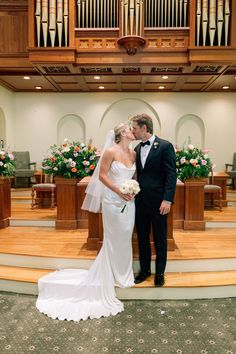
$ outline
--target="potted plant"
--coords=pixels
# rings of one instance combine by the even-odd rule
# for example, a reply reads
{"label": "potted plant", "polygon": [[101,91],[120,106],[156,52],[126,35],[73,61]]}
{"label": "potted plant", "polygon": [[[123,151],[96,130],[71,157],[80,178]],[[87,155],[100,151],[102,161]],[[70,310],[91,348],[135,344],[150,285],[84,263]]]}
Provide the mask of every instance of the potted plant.
{"label": "potted plant", "polygon": [[86,144],[77,142],[69,142],[66,138],[63,144],[59,145],[52,145],[49,149],[47,157],[44,158],[42,162],[42,168],[45,174],[51,174],[55,176],[61,176],[67,178],[80,179],[87,176],[92,175],[97,163],[97,149],[90,144]]}
{"label": "potted plant", "polygon": [[9,224],[9,218],[11,214],[11,180],[14,175],[15,169],[14,156],[10,151],[6,150],[0,150],[0,228],[4,228],[8,226]]}
{"label": "potted plant", "polygon": [[43,173],[55,175],[55,179],[57,195],[57,213],[56,228],[63,229],[76,229],[78,226],[78,218],[77,187],[78,182],[83,178],[92,175],[97,163],[97,149],[90,144],[86,144],[78,142],[69,142],[66,138],[62,145],[54,145],[50,147],[47,157],[44,158],[42,162]]}
{"label": "potted plant", "polygon": [[176,148],[176,165],[178,178],[183,182],[190,178],[208,178],[209,173],[212,167],[212,163],[208,155],[208,150],[202,150],[190,144],[186,148],[180,149]]}
{"label": "potted plant", "polygon": [[204,211],[204,186],[207,182],[208,175],[212,168],[212,163],[208,155],[208,150],[202,150],[190,144],[186,148],[180,149],[176,148],[176,161],[177,175],[180,180],[185,183],[185,212],[184,229],[193,230],[205,230]]}

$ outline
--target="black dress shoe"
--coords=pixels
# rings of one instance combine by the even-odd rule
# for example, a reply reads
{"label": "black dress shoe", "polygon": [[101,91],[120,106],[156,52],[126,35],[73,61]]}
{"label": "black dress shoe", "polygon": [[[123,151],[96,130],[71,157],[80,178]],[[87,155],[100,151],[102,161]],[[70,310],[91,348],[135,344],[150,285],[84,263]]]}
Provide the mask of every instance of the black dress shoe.
{"label": "black dress shoe", "polygon": [[162,287],[165,283],[165,281],[164,274],[159,274],[161,275],[157,275],[155,276],[154,285],[157,287]]}
{"label": "black dress shoe", "polygon": [[146,280],[147,277],[151,276],[151,272],[150,270],[147,272],[143,272],[141,271],[135,278],[134,283],[137,284],[141,283]]}

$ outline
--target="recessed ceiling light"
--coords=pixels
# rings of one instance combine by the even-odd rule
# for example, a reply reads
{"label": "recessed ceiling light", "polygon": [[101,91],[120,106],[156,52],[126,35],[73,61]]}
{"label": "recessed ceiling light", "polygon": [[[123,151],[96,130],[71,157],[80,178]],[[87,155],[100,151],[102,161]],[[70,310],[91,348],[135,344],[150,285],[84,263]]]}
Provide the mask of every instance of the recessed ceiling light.
{"label": "recessed ceiling light", "polygon": [[163,75],[165,76],[161,76],[163,77],[161,78],[165,80],[169,78],[168,77],[167,75]]}
{"label": "recessed ceiling light", "polygon": [[100,90],[104,89],[104,86],[99,86],[99,89],[102,89]]}
{"label": "recessed ceiling light", "polygon": [[94,76],[95,81],[96,80],[98,80],[102,77],[98,76]]}
{"label": "recessed ceiling light", "polygon": [[230,86],[226,85],[221,88],[225,90],[229,89],[229,87]]}
{"label": "recessed ceiling light", "polygon": [[166,86],[159,86],[158,89],[163,90],[165,87]]}
{"label": "recessed ceiling light", "polygon": [[23,79],[28,80],[32,79],[28,76],[24,76]]}
{"label": "recessed ceiling light", "polygon": [[43,88],[40,86],[35,86],[35,89],[40,90]]}

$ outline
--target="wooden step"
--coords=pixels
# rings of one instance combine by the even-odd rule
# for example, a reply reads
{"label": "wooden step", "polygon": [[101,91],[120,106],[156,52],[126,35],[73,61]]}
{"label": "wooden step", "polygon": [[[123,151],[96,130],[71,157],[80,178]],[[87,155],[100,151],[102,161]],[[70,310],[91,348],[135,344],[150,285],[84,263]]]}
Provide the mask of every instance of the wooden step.
{"label": "wooden step", "polygon": [[[217,286],[236,285],[236,269],[231,271],[210,271],[204,272],[178,272],[166,273],[166,281],[164,287],[171,288],[184,287],[188,288],[197,287],[208,287]],[[37,283],[39,278],[53,271],[52,269],[41,269],[20,267],[6,266],[0,266],[0,279],[5,280],[17,281],[22,282],[26,282]],[[140,284],[135,285],[135,288],[147,288],[154,287],[154,275],[151,275],[146,281]]]}
{"label": "wooden step", "polygon": [[37,283],[39,278],[53,271],[54,270],[48,269],[44,269],[30,268],[22,267],[4,266],[0,266],[0,279],[5,280],[33,283]]}

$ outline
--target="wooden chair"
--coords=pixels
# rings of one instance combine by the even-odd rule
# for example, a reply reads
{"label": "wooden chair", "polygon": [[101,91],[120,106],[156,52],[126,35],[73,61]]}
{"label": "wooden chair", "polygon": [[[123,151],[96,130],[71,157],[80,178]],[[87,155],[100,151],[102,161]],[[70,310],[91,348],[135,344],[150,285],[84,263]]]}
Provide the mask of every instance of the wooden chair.
{"label": "wooden chair", "polygon": [[[30,162],[30,155],[29,151],[14,151],[13,154],[15,158],[15,169],[14,188],[19,187],[26,186],[30,187],[31,183],[31,178],[32,176],[33,178],[36,167],[36,162]],[[33,169],[30,169],[32,165]]]}
{"label": "wooden chair", "polygon": [[50,208],[54,209],[56,202],[56,184],[53,183],[53,176],[51,175],[41,174],[40,179],[40,183],[34,184],[32,187],[32,192],[31,194],[32,198],[31,209],[35,209],[33,208],[38,205],[44,205],[45,207],[45,203],[42,202],[45,200],[49,200]]}
{"label": "wooden chair", "polygon": [[205,200],[209,201],[210,199],[210,203],[211,207],[214,207],[215,203],[213,202],[217,202],[217,206],[219,207],[219,211],[222,211],[222,188],[218,185],[214,184],[214,176],[213,171],[212,169],[209,178],[209,184],[207,184],[204,186],[204,190]]}
{"label": "wooden chair", "polygon": [[[231,177],[232,182],[231,184],[233,189],[235,189],[236,172],[236,153],[234,153],[233,158],[233,163],[231,164],[225,164],[225,171],[229,176],[230,179]],[[231,170],[228,169],[231,168]]]}

